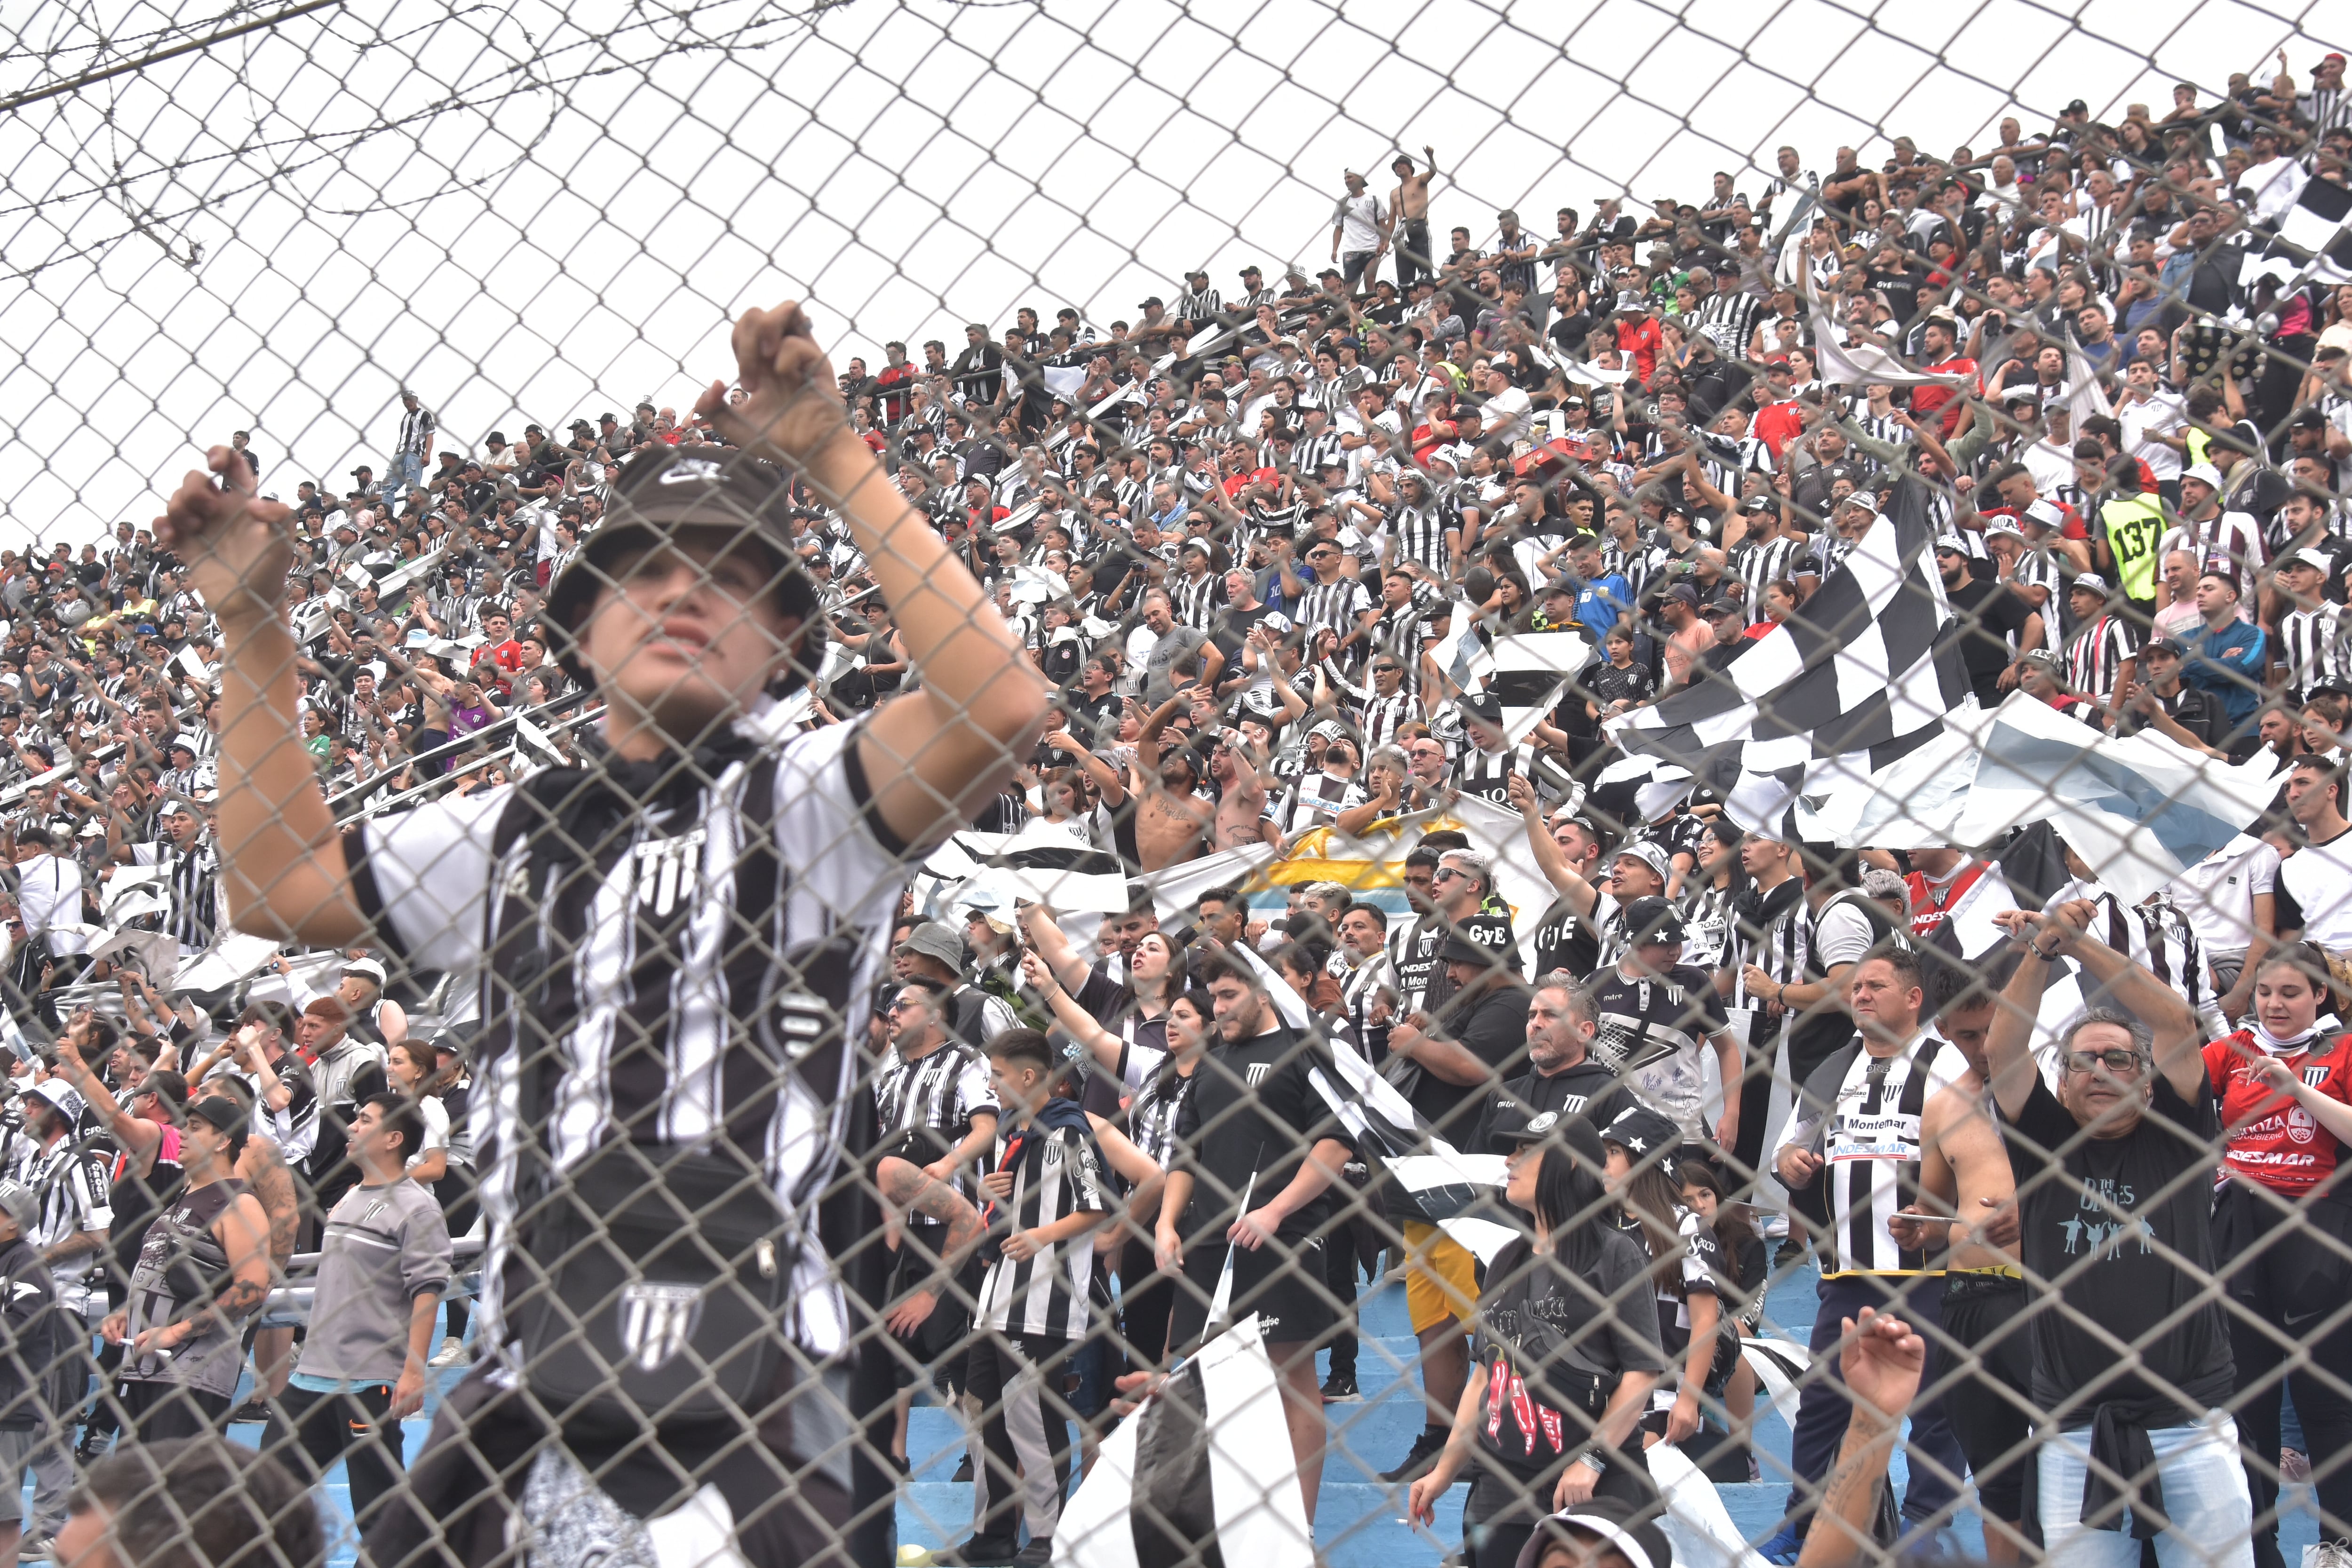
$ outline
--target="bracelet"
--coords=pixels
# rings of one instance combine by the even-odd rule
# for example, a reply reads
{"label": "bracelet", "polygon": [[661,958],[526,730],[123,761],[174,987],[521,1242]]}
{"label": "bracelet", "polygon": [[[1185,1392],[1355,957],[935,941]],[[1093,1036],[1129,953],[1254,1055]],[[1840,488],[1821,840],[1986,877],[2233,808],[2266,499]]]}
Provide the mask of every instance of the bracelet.
{"label": "bracelet", "polygon": [[2034,955],[2043,963],[2050,963],[2057,962],[2058,954],[2054,952],[2043,950],[2038,943],[2029,942],[2028,946]]}
{"label": "bracelet", "polygon": [[1610,1468],[1607,1461],[1595,1451],[1590,1448],[1578,1456],[1578,1462],[1591,1468],[1596,1477],[1604,1476]]}

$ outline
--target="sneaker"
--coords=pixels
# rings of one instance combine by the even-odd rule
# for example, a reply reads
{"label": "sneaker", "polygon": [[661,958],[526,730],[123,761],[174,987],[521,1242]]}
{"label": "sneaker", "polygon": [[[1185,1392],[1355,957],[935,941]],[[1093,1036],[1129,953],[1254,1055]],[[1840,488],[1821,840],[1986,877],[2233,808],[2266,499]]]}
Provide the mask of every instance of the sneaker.
{"label": "sneaker", "polygon": [[2352,1541],[2340,1539],[2333,1542],[2323,1542],[2315,1547],[2308,1549],[2304,1561],[2314,1568],[2352,1568]]}
{"label": "sneaker", "polygon": [[446,1336],[438,1350],[428,1361],[428,1366],[435,1368],[446,1368],[465,1364],[470,1358],[462,1340],[456,1336]]}
{"label": "sneaker", "polygon": [[908,1477],[912,1474],[910,1458],[904,1455],[888,1456],[890,1465],[903,1477]]}
{"label": "sneaker", "polygon": [[973,1480],[973,1468],[968,1451],[951,1478],[952,1482],[970,1482]]}
{"label": "sneaker", "polygon": [[1792,1528],[1785,1527],[1757,1548],[1757,1552],[1766,1562],[1785,1566],[1795,1563],[1801,1551],[1804,1538]]}
{"label": "sneaker", "polygon": [[1355,1375],[1351,1373],[1334,1373],[1326,1380],[1320,1390],[1322,1400],[1327,1403],[1355,1402],[1362,1399]]}
{"label": "sneaker", "polygon": [[17,1561],[21,1563],[43,1562],[51,1558],[54,1551],[54,1539],[47,1535],[26,1536],[20,1542]]}
{"label": "sneaker", "polygon": [[1427,1474],[1434,1467],[1442,1454],[1447,1436],[1447,1433],[1426,1427],[1416,1437],[1412,1447],[1402,1465],[1380,1476],[1384,1483],[1407,1485]]}
{"label": "sneaker", "polygon": [[2299,1484],[2308,1482],[2312,1477],[2309,1458],[2303,1451],[2283,1447],[2279,1460],[2280,1478],[2284,1484]]}
{"label": "sneaker", "polygon": [[266,1396],[255,1395],[231,1412],[228,1420],[230,1424],[267,1424],[271,1416],[270,1404]]}
{"label": "sneaker", "polygon": [[934,1551],[930,1556],[935,1568],[1013,1568],[1020,1550],[1014,1542],[1007,1538],[968,1537],[963,1542]]}
{"label": "sneaker", "polygon": [[1015,1568],[1048,1568],[1052,1559],[1053,1542],[1051,1538],[1039,1539],[1033,1537],[1012,1560]]}

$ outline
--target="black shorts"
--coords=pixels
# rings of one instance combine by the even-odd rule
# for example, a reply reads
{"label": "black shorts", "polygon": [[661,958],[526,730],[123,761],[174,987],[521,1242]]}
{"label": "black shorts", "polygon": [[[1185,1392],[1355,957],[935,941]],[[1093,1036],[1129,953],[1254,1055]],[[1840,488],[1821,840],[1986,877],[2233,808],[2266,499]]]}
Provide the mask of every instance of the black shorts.
{"label": "black shorts", "polygon": [[2032,1355],[2027,1324],[2022,1316],[2027,1296],[2022,1279],[2000,1274],[1948,1274],[1943,1305],[1943,1330],[1958,1346],[1981,1359],[1981,1366],[1959,1370],[1942,1395],[1944,1411],[1971,1473],[1988,1515],[2013,1523],[2022,1519],[2026,1468],[2032,1460],[2031,1415],[2025,1401],[2032,1384]]}
{"label": "black shorts", "polygon": [[1325,1277],[1324,1237],[1297,1237],[1286,1234],[1255,1250],[1231,1246],[1222,1237],[1199,1237],[1187,1249],[1171,1323],[1170,1352],[1189,1353],[1200,1339],[1230,1249],[1234,1267],[1229,1322],[1256,1313],[1266,1343],[1324,1342],[1339,1321]]}
{"label": "black shorts", "polygon": [[946,1226],[910,1224],[902,1226],[900,1245],[893,1262],[887,1299],[892,1305],[913,1290],[928,1287],[939,1292],[931,1315],[910,1336],[896,1337],[892,1358],[894,1386],[904,1389],[929,1383],[946,1392],[950,1385],[960,1389],[971,1324],[970,1301],[976,1298],[981,1274],[975,1258],[953,1282],[943,1287],[935,1279]]}

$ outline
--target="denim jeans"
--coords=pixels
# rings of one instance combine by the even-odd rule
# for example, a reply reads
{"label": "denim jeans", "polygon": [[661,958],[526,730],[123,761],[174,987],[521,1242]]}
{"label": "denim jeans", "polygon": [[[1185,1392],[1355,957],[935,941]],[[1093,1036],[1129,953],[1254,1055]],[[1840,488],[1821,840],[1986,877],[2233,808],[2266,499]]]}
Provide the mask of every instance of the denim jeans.
{"label": "denim jeans", "polygon": [[[2161,1568],[2248,1568],[2253,1560],[2251,1535],[2252,1509],[2234,1422],[2218,1411],[2199,1425],[2153,1429],[2149,1434],[2168,1519],[2155,1543]],[[2090,1433],[2077,1428],[2046,1441],[2039,1454],[2040,1511],[2048,1568],[2138,1568],[2142,1543],[2124,1529],[2096,1530],[2079,1521]]]}
{"label": "denim jeans", "polygon": [[383,486],[385,495],[396,502],[404,500],[409,488],[422,485],[424,457],[416,453],[397,453],[391,457]]}

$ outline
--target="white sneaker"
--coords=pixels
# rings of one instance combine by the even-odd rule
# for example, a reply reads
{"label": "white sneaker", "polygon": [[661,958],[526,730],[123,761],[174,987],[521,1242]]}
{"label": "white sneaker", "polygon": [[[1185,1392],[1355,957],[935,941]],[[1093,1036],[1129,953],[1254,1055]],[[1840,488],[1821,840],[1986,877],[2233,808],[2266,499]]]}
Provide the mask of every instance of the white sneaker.
{"label": "white sneaker", "polygon": [[467,1352],[461,1340],[454,1336],[445,1337],[438,1351],[428,1362],[428,1365],[435,1368],[446,1368],[463,1364],[467,1359]]}

